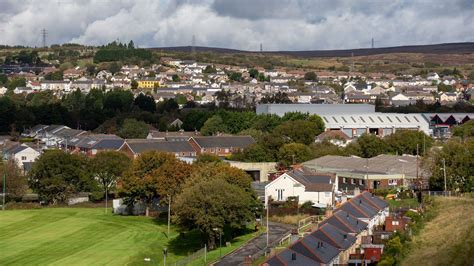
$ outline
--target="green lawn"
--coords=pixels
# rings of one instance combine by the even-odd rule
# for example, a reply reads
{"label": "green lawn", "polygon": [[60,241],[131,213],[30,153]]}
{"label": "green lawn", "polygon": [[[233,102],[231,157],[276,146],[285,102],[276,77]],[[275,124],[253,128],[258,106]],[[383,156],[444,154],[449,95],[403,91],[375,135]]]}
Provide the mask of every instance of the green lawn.
{"label": "green lawn", "polygon": [[[104,214],[103,209],[89,208],[48,208],[35,210],[15,210],[0,212],[0,265],[122,265],[126,264],[139,265],[144,264],[155,265],[163,263],[163,255],[162,250],[168,243],[166,235],[166,224],[157,222],[153,219],[144,217],[135,217],[115,216],[111,214]],[[188,246],[196,242],[199,246],[199,240],[181,243],[171,240],[168,261],[172,262],[184,257],[196,247]],[[178,234],[172,230],[171,237],[176,238]],[[145,257],[151,258],[152,262],[144,262]]]}

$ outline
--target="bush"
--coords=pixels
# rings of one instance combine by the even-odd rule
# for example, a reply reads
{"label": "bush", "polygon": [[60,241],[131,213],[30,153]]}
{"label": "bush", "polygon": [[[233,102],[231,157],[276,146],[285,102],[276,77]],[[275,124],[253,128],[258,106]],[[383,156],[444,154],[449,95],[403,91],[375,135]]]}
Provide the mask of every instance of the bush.
{"label": "bush", "polygon": [[313,202],[311,201],[307,201],[303,203],[300,207],[301,209],[306,208],[312,208]]}

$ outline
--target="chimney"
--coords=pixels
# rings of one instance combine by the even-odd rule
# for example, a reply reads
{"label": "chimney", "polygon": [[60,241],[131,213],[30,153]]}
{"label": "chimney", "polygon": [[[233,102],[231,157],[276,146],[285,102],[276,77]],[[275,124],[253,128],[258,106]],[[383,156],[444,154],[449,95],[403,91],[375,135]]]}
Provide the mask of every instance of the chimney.
{"label": "chimney", "polygon": [[332,216],[333,214],[333,209],[331,208],[327,208],[325,212],[325,217],[328,218]]}
{"label": "chimney", "polygon": [[345,234],[343,236],[345,241],[346,239],[347,241],[347,234]]}
{"label": "chimney", "polygon": [[296,259],[296,254],[297,253],[293,252],[291,258],[292,261],[295,261]]}

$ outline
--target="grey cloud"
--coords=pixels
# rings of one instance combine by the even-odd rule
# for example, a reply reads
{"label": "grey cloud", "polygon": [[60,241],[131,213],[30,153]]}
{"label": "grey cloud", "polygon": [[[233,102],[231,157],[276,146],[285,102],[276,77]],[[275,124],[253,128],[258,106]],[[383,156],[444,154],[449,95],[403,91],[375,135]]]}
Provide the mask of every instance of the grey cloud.
{"label": "grey cloud", "polygon": [[41,44],[40,30],[45,27],[49,32],[48,43],[76,42],[86,44],[100,45],[116,39],[127,41],[132,39],[141,47],[191,45],[192,34],[196,36],[196,45],[254,50],[258,50],[260,42],[268,50],[335,49],[369,47],[371,37],[375,38],[376,46],[387,46],[413,44],[472,41],[474,1],[470,0],[443,1],[411,0],[386,1],[372,0],[349,1],[339,0],[280,0],[276,1],[264,0],[208,0],[204,1],[192,0],[62,0],[26,1],[0,0],[0,43],[29,45],[36,46]]}

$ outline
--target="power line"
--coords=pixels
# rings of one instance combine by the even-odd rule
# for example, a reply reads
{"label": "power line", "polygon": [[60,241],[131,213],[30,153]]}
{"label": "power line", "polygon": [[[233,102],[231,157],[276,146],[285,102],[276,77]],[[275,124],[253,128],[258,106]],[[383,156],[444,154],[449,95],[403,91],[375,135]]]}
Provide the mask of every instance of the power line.
{"label": "power line", "polygon": [[41,31],[42,39],[42,43],[44,48],[48,47],[46,46],[46,42],[48,34],[47,30],[43,28]]}

